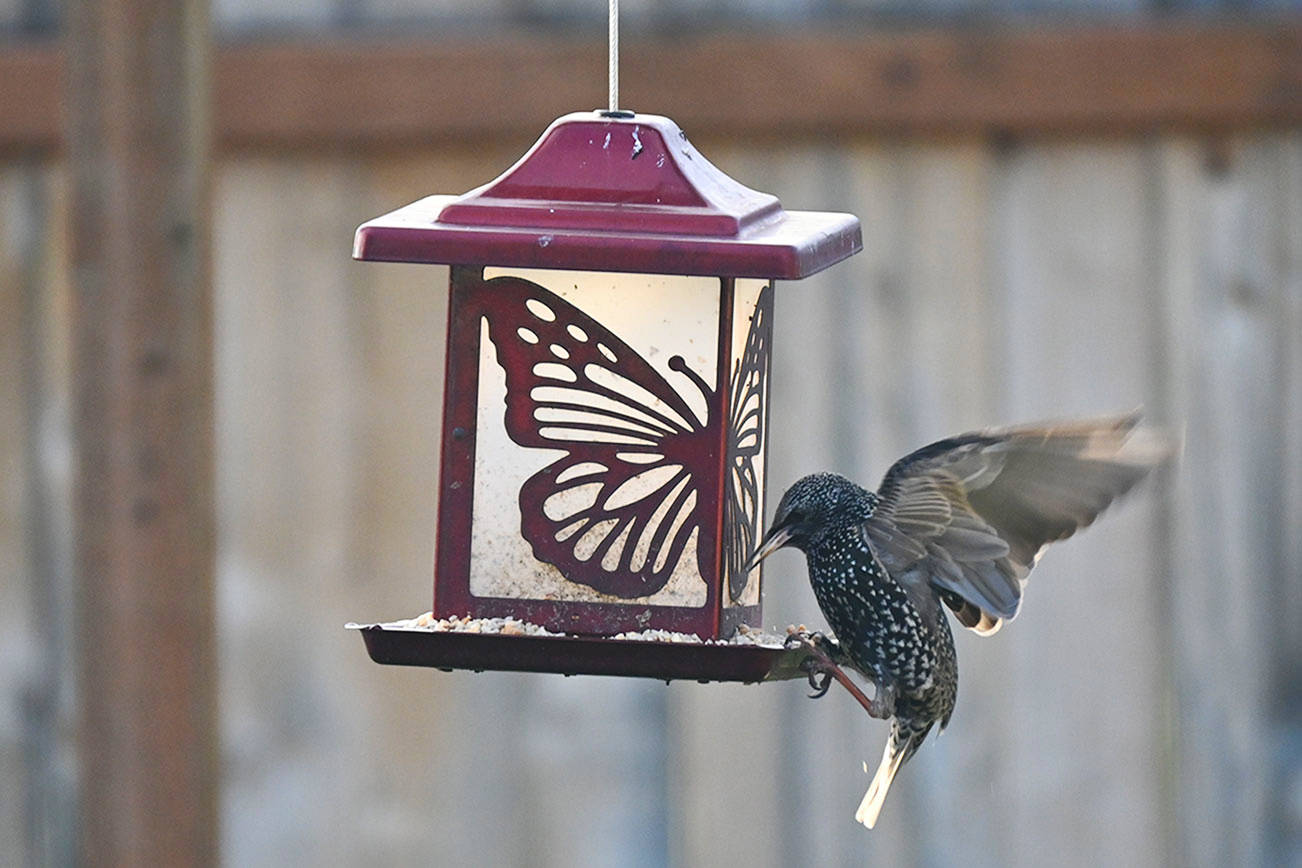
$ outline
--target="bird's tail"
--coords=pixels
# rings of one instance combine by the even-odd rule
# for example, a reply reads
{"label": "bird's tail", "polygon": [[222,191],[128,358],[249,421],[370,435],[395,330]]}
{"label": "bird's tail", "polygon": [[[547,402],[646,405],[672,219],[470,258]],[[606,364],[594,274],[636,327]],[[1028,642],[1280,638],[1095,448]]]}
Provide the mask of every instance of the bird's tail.
{"label": "bird's tail", "polygon": [[904,725],[898,718],[892,722],[891,732],[880,763],[872,781],[855,814],[855,819],[870,829],[875,826],[885,799],[898,770],[916,751],[930,729],[930,723],[920,730]]}

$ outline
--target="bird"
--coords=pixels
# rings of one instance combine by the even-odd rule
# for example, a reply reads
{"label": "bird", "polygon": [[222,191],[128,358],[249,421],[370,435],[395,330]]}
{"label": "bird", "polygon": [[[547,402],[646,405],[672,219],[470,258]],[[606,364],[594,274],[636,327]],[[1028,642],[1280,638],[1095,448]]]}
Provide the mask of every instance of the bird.
{"label": "bird", "polygon": [[[893,780],[934,727],[943,732],[955,707],[958,665],[946,610],[965,628],[989,637],[1018,614],[1028,577],[1048,544],[1073,536],[1174,452],[1175,440],[1160,431],[1140,427],[1138,411],[1113,416],[976,431],[941,440],[910,453],[892,464],[874,493],[835,473],[816,473],[797,480],[782,496],[771,523],[745,567],[748,571],[781,547],[793,547],[804,552],[814,596],[835,638],[805,635],[807,669],[816,697],[826,693],[832,675],[852,689],[872,716],[892,721],[880,764],[854,818],[873,829]],[[876,694],[868,701],[839,669],[846,663],[874,685]]]}

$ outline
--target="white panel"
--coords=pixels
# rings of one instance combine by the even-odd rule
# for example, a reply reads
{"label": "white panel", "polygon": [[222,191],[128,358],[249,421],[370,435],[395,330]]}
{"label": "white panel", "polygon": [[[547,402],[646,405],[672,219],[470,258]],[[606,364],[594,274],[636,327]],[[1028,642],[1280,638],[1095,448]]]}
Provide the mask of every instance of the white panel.
{"label": "white panel", "polygon": [[[472,529],[470,590],[475,596],[697,607],[705,605],[708,587],[697,566],[697,530],[686,545],[668,583],[655,594],[629,599],[603,594],[587,586],[567,581],[556,567],[536,559],[521,531],[519,492],[528,479],[564,455],[567,451],[524,447],[511,440],[505,428],[506,375],[482,323]],[[678,355],[712,389],[716,388],[720,279],[714,278],[492,267],[484,270],[484,280],[510,275],[537,283],[579,308],[638,353],[689,406],[694,417],[682,421],[691,429],[705,426],[709,407],[699,388],[685,374],[671,369],[669,360]],[[656,491],[657,465],[649,464],[646,471],[618,492],[619,498],[648,497]],[[630,395],[664,415],[679,415],[641,389]],[[593,542],[578,536],[573,542],[579,553]],[[673,513],[664,516],[665,521],[676,521]],[[687,485],[695,487],[702,481],[693,479]],[[679,520],[694,520],[683,513]]]}

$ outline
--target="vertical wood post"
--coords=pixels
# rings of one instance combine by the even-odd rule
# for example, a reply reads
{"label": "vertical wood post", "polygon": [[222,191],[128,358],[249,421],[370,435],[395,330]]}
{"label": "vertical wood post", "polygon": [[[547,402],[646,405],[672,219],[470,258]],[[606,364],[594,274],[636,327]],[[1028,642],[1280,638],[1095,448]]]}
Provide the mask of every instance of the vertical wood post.
{"label": "vertical wood post", "polygon": [[74,286],[73,329],[76,465],[77,600],[81,855],[86,864],[186,865],[216,862],[217,826],[214,605],[213,411],[209,232],[210,50],[207,7],[203,0],[104,0],[68,4],[68,154],[72,184],[70,242]]}

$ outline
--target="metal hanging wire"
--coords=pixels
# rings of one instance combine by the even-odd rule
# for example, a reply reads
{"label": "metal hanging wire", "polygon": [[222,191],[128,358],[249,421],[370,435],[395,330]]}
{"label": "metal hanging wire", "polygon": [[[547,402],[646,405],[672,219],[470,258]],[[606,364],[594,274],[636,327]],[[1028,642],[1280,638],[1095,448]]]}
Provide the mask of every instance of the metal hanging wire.
{"label": "metal hanging wire", "polygon": [[608,110],[613,113],[619,111],[618,91],[619,87],[618,69],[619,31],[619,0],[609,0],[608,49],[608,69],[609,89]]}

